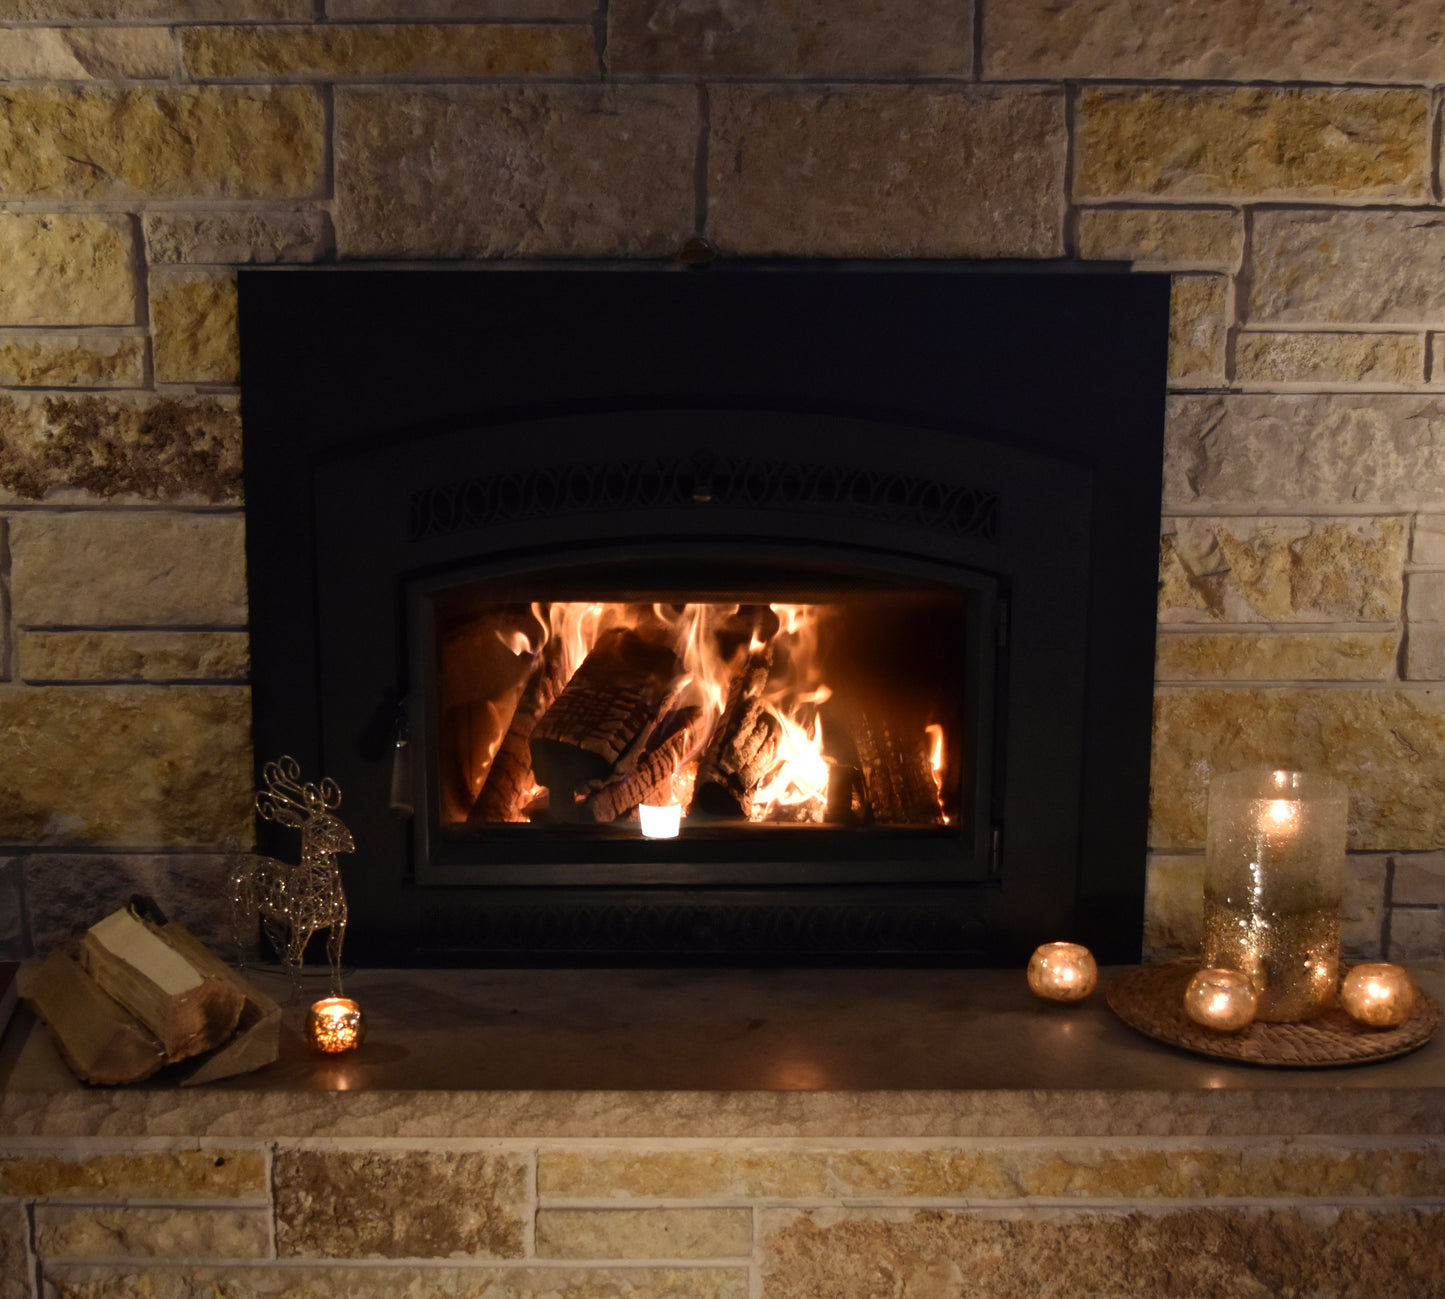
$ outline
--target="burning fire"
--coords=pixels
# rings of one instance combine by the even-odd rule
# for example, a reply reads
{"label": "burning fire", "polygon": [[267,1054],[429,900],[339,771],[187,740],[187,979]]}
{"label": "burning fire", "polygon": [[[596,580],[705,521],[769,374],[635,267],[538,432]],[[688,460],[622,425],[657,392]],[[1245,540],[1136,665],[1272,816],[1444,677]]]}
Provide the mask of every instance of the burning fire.
{"label": "burning fire", "polygon": [[850,738],[850,708],[823,679],[820,639],[830,607],[800,603],[649,603],[561,601],[518,609],[492,628],[494,653],[506,650],[516,683],[485,702],[486,726],[469,723],[462,734],[465,786],[450,802],[449,819],[493,821],[547,819],[608,821],[633,814],[638,803],[681,805],[685,814],[751,822],[817,823],[852,818],[860,805],[879,821],[915,823],[900,774],[888,772],[892,793],[865,788],[887,764],[910,766],[914,757],[928,787],[923,823],[942,822],[946,748],[943,725],[931,723],[911,741],[860,717],[857,742]]}

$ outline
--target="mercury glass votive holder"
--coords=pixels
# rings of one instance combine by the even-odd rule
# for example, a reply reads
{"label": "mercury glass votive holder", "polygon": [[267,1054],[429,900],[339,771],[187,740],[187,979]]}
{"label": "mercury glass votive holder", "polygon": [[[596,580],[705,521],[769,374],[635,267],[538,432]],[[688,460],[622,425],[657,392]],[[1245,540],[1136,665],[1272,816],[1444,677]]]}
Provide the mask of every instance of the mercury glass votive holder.
{"label": "mercury glass votive holder", "polygon": [[1339,979],[1340,913],[1348,800],[1344,786],[1327,776],[1292,770],[1270,769],[1237,772],[1216,778],[1210,785],[1202,933],[1202,965],[1246,973],[1260,995],[1255,1018],[1265,1022],[1297,1022],[1315,1017],[1334,1006]]}
{"label": "mercury glass votive holder", "polygon": [[365,1018],[358,1003],[346,997],[332,996],[318,1001],[311,1006],[306,1019],[306,1035],[309,1042],[315,1049],[327,1054],[335,1054],[357,1049],[364,1039],[366,1030]]}
{"label": "mercury glass votive holder", "polygon": [[1346,976],[1341,987],[1341,1000],[1344,1010],[1355,1020],[1370,1027],[1385,1028],[1398,1026],[1409,1017],[1415,1002],[1414,985],[1408,973],[1399,966],[1386,963],[1367,963],[1355,966]]}
{"label": "mercury glass votive holder", "polygon": [[1091,952],[1082,945],[1070,942],[1054,942],[1041,945],[1033,953],[1027,969],[1027,980],[1032,993],[1045,1000],[1066,1003],[1082,1000],[1092,992],[1097,983],[1097,965]]}

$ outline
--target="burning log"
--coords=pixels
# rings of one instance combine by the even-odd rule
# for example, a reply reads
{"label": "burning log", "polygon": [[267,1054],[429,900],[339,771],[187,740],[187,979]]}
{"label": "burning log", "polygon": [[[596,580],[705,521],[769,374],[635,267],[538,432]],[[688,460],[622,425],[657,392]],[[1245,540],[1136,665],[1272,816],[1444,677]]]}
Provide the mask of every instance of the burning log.
{"label": "burning log", "polygon": [[614,628],[603,634],[534,729],[530,743],[531,765],[538,781],[550,789],[552,816],[563,818],[576,815],[572,805],[572,792],[589,781],[603,780],[618,771],[623,756],[640,748],[668,705],[672,683],[679,672],[675,654],[669,646],[646,638],[631,629]]}
{"label": "burning log", "polygon": [[896,733],[885,723],[875,726],[866,715],[859,715],[854,727],[854,736],[869,809],[874,821],[885,824],[938,824],[942,819],[931,765],[928,739],[923,734],[914,739]]}
{"label": "burning log", "polygon": [[537,782],[533,774],[530,742],[537,724],[550,708],[566,684],[564,646],[554,637],[547,642],[540,654],[469,817],[470,824],[524,821],[523,804]]}
{"label": "burning log", "polygon": [[699,762],[694,805],[698,810],[729,819],[750,819],[753,794],[776,763],[782,725],[761,700],[771,670],[772,652],[769,646],[753,654],[745,668],[732,683],[724,712]]}
{"label": "burning log", "polygon": [[636,761],[606,780],[583,786],[584,797],[580,804],[583,817],[598,822],[611,822],[667,787],[694,742],[694,724],[701,710],[689,708],[671,713],[655,730],[648,748]]}

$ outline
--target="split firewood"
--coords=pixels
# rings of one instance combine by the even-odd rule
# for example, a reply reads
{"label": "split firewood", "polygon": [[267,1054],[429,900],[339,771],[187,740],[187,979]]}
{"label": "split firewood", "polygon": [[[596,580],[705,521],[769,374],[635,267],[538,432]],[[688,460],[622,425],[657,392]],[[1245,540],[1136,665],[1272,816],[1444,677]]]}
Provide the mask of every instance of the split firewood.
{"label": "split firewood", "polygon": [[878,722],[860,713],[853,728],[868,808],[874,821],[883,824],[932,825],[941,821],[937,790],[930,761],[927,737],[921,731],[916,737],[896,732],[885,722]]}
{"label": "split firewood", "polygon": [[144,1025],[102,990],[77,962],[63,952],[54,951],[42,962],[31,962],[21,968],[20,996],[46,1025],[63,1059],[80,1080],[96,1084],[123,1084],[147,1078],[168,1062],[162,1044]]}
{"label": "split firewood", "polygon": [[776,714],[761,701],[772,665],[771,646],[753,653],[743,671],[731,683],[727,705],[699,762],[694,803],[700,811],[731,819],[750,819],[753,808],[752,797],[776,763],[782,728]]}
{"label": "split firewood", "polygon": [[518,704],[469,818],[469,824],[525,821],[523,805],[537,782],[533,773],[530,742],[538,722],[551,707],[566,683],[564,648],[561,639],[554,637],[543,647]]}
{"label": "split firewood", "polygon": [[184,1079],[182,1086],[194,1086],[258,1069],[275,1062],[279,1056],[282,1007],[262,993],[217,957],[180,924],[173,922],[163,928],[165,939],[201,972],[231,982],[241,993],[245,1001],[234,1034],[229,1040],[200,1061]]}
{"label": "split firewood", "polygon": [[666,788],[694,743],[694,725],[699,714],[697,708],[689,708],[670,715],[670,719],[656,728],[652,745],[624,770],[605,780],[584,785],[580,807],[583,818],[601,823],[611,822]]}
{"label": "split firewood", "polygon": [[530,744],[532,767],[538,782],[551,790],[551,814],[559,819],[576,817],[572,802],[573,792],[586,782],[608,778],[645,729],[655,725],[666,708],[679,667],[674,651],[667,644],[645,638],[632,629],[614,628],[599,638],[590,653],[535,727]]}
{"label": "split firewood", "polygon": [[160,1042],[166,1061],[172,1063],[215,1048],[235,1031],[246,997],[230,980],[202,971],[171,943],[160,928],[125,908],[109,915],[85,933],[79,947],[80,964],[101,989],[143,1023]]}

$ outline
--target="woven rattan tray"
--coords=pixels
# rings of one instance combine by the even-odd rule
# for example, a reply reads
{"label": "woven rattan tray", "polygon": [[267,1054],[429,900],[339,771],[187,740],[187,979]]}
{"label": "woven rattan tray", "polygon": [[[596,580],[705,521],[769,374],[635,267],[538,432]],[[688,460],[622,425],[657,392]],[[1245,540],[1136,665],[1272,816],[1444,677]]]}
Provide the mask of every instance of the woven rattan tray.
{"label": "woven rattan tray", "polygon": [[1263,1066],[1305,1068],[1365,1064],[1397,1057],[1418,1049],[1433,1037],[1441,1022],[1441,1009],[1429,995],[1417,987],[1414,1008],[1404,1023],[1393,1029],[1374,1029],[1358,1024],[1338,1008],[1305,1023],[1256,1023],[1237,1034],[1220,1033],[1195,1024],[1183,1011],[1183,994],[1192,974],[1199,968],[1196,960],[1138,966],[1111,979],[1104,992],[1109,1007],[1128,1025],[1154,1039],[1203,1055]]}

